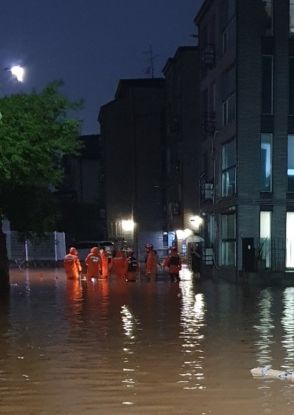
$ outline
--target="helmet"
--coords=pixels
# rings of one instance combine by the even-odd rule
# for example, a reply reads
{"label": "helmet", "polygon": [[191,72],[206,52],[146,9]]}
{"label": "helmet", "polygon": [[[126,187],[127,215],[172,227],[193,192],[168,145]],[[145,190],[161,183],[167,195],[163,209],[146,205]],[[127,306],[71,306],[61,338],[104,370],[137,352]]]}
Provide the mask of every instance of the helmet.
{"label": "helmet", "polygon": [[171,250],[173,252],[177,252],[177,248],[176,247],[172,247]]}
{"label": "helmet", "polygon": [[153,245],[151,244],[146,244],[145,247],[147,249],[153,249]]}
{"label": "helmet", "polygon": [[73,255],[77,255],[77,253],[78,253],[76,248],[75,247],[71,247],[69,250],[69,253]]}
{"label": "helmet", "polygon": [[92,250],[90,252],[95,255],[98,255],[99,251],[98,252],[98,247],[96,246],[90,249]]}

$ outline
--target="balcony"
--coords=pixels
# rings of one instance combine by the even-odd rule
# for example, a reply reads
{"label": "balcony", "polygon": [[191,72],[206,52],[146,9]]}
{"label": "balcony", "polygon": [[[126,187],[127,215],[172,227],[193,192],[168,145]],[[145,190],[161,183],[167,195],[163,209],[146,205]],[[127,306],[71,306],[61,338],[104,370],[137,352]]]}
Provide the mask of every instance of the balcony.
{"label": "balcony", "polygon": [[205,112],[204,116],[203,125],[203,130],[205,134],[206,135],[213,136],[216,126],[216,115],[214,111],[209,111],[211,112]]}
{"label": "balcony", "polygon": [[213,183],[207,182],[203,182],[201,183],[200,184],[200,192],[201,200],[202,202],[209,201],[213,201],[214,197],[214,187]]}

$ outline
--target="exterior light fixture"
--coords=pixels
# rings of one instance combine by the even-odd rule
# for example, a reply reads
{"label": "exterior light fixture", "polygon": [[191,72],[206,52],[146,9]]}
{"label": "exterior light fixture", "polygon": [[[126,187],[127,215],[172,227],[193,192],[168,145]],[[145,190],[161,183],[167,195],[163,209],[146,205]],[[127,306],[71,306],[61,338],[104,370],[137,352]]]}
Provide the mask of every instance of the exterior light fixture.
{"label": "exterior light fixture", "polygon": [[201,217],[197,215],[190,217],[191,227],[194,229],[198,230],[199,228],[203,223],[203,218],[201,218]]}
{"label": "exterior light fixture", "polygon": [[129,219],[130,220],[122,220],[121,222],[122,230],[126,232],[132,232],[134,230],[135,224],[133,220]]}

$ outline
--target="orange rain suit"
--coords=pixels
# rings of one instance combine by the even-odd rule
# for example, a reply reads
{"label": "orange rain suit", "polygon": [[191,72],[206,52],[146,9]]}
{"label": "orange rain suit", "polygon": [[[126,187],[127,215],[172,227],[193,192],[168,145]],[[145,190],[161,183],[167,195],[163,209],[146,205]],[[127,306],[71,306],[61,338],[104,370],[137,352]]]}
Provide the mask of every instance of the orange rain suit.
{"label": "orange rain suit", "polygon": [[82,268],[78,257],[78,253],[76,249],[77,248],[71,247],[68,254],[64,256],[64,267],[66,274],[69,279],[78,279],[82,270]]}
{"label": "orange rain suit", "polygon": [[127,259],[124,252],[120,250],[118,250],[115,255],[112,259],[112,268],[113,272],[117,277],[122,278],[125,276],[127,269],[128,264],[127,263]]}
{"label": "orange rain suit", "polygon": [[146,264],[145,271],[147,276],[154,275],[156,275],[157,271],[157,256],[153,249],[149,249],[148,253],[147,251]]}
{"label": "orange rain suit", "polygon": [[99,253],[101,262],[101,278],[105,278],[104,279],[109,277],[109,265],[108,256],[107,252],[103,249],[100,249]]}
{"label": "orange rain suit", "polygon": [[163,266],[169,272],[171,280],[174,281],[174,280],[178,281],[180,280],[179,273],[182,267],[181,260],[180,256],[179,255],[176,250],[172,250],[170,254],[166,257],[164,261]]}
{"label": "orange rain suit", "polygon": [[86,275],[88,279],[93,277],[98,278],[100,275],[101,264],[98,247],[93,247],[90,252],[87,256],[85,260],[85,263],[87,267],[87,271]]}

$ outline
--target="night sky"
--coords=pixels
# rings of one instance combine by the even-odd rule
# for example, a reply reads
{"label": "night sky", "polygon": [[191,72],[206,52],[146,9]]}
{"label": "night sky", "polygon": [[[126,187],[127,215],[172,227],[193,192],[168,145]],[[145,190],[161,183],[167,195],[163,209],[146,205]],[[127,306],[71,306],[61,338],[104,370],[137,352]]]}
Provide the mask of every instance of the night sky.
{"label": "night sky", "polygon": [[62,90],[68,97],[74,100],[81,98],[85,100],[84,110],[79,112],[78,116],[83,122],[82,134],[95,134],[99,132],[97,117],[100,107],[113,99],[119,79],[128,78],[148,77],[147,69],[149,65],[149,50],[151,45],[153,51],[155,76],[162,76],[162,70],[168,58],[173,56],[179,46],[193,46],[197,41],[191,36],[196,30],[193,20],[203,0],[41,0],[18,0],[6,1],[2,0],[0,8],[1,17],[0,24],[0,52],[2,69],[14,64],[23,64],[27,69],[26,83],[19,85],[11,79],[8,72],[1,70],[0,83],[0,95],[4,95],[23,91],[28,92],[34,89],[39,90],[53,80],[62,79],[65,84]]}

